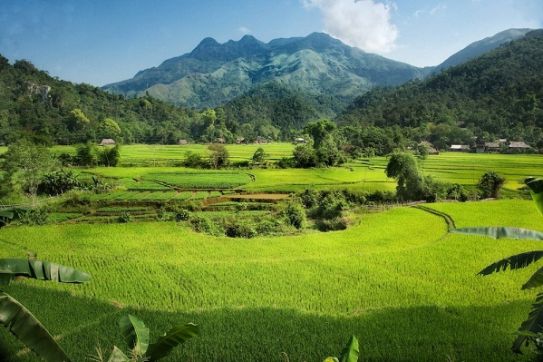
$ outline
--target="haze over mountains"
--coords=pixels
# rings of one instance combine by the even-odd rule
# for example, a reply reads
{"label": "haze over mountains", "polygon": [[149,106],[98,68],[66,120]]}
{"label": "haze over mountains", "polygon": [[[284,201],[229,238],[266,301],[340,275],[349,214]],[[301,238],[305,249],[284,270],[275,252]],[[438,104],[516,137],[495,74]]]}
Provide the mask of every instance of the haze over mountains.
{"label": "haze over mountains", "polygon": [[[410,80],[422,78],[432,73],[467,61],[508,42],[524,36],[530,29],[510,29],[472,44],[452,56],[436,67],[419,68],[348,46],[324,33],[313,33],[305,37],[281,38],[265,43],[248,34],[238,41],[229,41],[221,45],[212,38],[206,38],[190,53],[166,60],[159,66],[138,72],[132,79],[103,86],[107,91],[128,96],[140,96],[146,94],[175,104],[193,108],[216,107],[261,86],[272,82],[291,91],[313,96],[333,95],[336,108],[343,108],[360,95],[375,87],[400,85]],[[328,109],[325,113],[335,113],[338,109]]]}

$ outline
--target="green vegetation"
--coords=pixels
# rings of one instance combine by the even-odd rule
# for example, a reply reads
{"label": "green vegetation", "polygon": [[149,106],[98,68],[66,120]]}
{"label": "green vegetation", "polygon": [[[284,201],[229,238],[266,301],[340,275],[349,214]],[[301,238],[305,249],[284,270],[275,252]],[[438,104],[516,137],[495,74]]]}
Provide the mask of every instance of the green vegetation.
{"label": "green vegetation", "polygon": [[[231,240],[193,232],[186,226],[169,223],[138,223],[107,225],[63,225],[5,228],[0,230],[2,243],[1,256],[11,255],[21,250],[32,249],[45,257],[77,266],[93,274],[93,283],[68,288],[53,283],[40,288],[31,281],[11,284],[10,293],[34,311],[54,335],[63,335],[58,341],[74,360],[83,360],[98,345],[108,351],[121,342],[112,326],[120,316],[129,313],[148,321],[151,330],[165,330],[177,319],[192,320],[202,326],[202,335],[180,350],[173,350],[171,360],[229,360],[246,361],[275,359],[285,351],[291,360],[319,360],[336,352],[345,342],[345,334],[355,334],[361,339],[363,358],[429,361],[438,358],[448,359],[509,361],[511,333],[527,313],[533,293],[517,290],[518,279],[528,275],[523,271],[497,278],[493,282],[473,276],[482,266],[507,255],[537,248],[539,243],[530,241],[515,242],[448,233],[442,218],[411,208],[397,208],[381,213],[364,214],[359,222],[345,231],[329,233],[310,232],[300,235]],[[504,223],[543,231],[536,211],[528,201],[508,200],[481,203],[435,204],[442,209],[457,208],[466,221],[457,222],[461,226]],[[58,318],[58,299],[69,298],[72,317]],[[10,342],[8,352],[13,353],[21,347]],[[32,356],[23,354],[21,360],[33,360]]]}

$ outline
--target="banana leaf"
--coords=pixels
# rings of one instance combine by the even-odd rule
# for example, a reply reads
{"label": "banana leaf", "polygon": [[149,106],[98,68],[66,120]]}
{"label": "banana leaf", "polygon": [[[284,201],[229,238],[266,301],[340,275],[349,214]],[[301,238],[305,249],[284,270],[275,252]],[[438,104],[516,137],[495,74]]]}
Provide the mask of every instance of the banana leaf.
{"label": "banana leaf", "polygon": [[0,291],[0,324],[7,328],[9,332],[15,336],[30,349],[47,361],[56,362],[71,361],[51,335],[35,316],[22,305],[6,293]]}
{"label": "banana leaf", "polygon": [[543,240],[543,232],[538,231],[519,228],[509,227],[468,227],[464,228],[459,228],[452,231],[452,233],[472,235],[477,235],[490,237],[496,239],[508,238],[511,239],[539,240]]}
{"label": "banana leaf", "polygon": [[356,337],[352,336],[347,344],[342,351],[339,357],[339,362],[358,362],[359,356],[359,343]]}
{"label": "banana leaf", "polygon": [[171,351],[174,348],[191,338],[199,335],[199,327],[191,322],[185,325],[178,325],[169,330],[165,335],[161,337],[154,343],[150,345],[147,354],[147,356],[151,362],[156,361],[167,356]]}
{"label": "banana leaf", "polygon": [[531,251],[511,256],[494,263],[481,270],[478,274],[483,275],[488,275],[493,273],[502,271],[506,271],[508,268],[512,270],[524,268],[534,263],[543,258],[543,251]]}
{"label": "banana leaf", "polygon": [[16,276],[22,276],[42,280],[47,280],[64,283],[83,283],[89,281],[91,278],[89,274],[72,268],[57,264],[33,259],[0,259],[0,285],[8,283]]}
{"label": "banana leaf", "polygon": [[0,218],[11,219],[14,217],[14,212],[12,210],[8,209],[3,209],[5,210],[0,210]]}
{"label": "banana leaf", "polygon": [[513,344],[512,349],[515,353],[521,353],[521,348],[525,343],[529,341],[530,335],[536,335],[543,332],[543,293],[538,294],[530,312],[527,320],[524,321],[519,328],[517,337]]}
{"label": "banana leaf", "polygon": [[543,214],[543,179],[539,178],[540,179],[533,178],[529,178],[525,180],[526,185],[529,187],[532,195],[532,197],[538,208],[541,213]]}
{"label": "banana leaf", "polygon": [[114,346],[114,348],[108,360],[108,362],[129,362],[130,360],[118,347]]}
{"label": "banana leaf", "polygon": [[130,315],[127,315],[122,317],[119,321],[119,325],[121,332],[127,343],[130,349],[133,350],[136,355],[140,356],[144,356],[149,346],[149,329],[145,325],[143,321],[134,316]]}

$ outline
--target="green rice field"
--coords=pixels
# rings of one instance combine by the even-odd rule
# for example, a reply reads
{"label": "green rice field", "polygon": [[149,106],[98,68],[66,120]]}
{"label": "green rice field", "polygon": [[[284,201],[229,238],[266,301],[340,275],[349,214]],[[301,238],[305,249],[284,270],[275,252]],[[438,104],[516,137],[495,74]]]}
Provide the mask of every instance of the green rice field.
{"label": "green rice field", "polygon": [[[364,361],[529,361],[532,355],[514,356],[509,349],[517,326],[527,315],[535,292],[520,290],[520,285],[537,266],[520,271],[480,277],[475,274],[489,263],[506,256],[541,247],[538,242],[488,239],[447,233],[445,222],[439,217],[415,208],[401,207],[380,213],[362,214],[357,224],[344,231],[325,233],[308,231],[300,235],[246,239],[219,238],[193,232],[182,223],[143,223],[100,225],[53,225],[37,227],[9,227],[0,230],[0,257],[25,256],[27,250],[36,251],[41,258],[77,267],[92,274],[92,282],[82,285],[63,285],[26,280],[14,282],[8,291],[25,304],[48,326],[59,342],[76,361],[85,361],[98,345],[107,352],[115,344],[124,346],[116,324],[121,314],[132,313],[145,320],[155,337],[174,323],[193,321],[201,326],[202,334],[174,352],[168,361],[285,361],[286,354],[290,361],[318,361],[340,350],[351,334],[358,336]],[[430,206],[452,215],[459,226],[506,224],[543,230],[540,216],[530,201],[505,200],[499,201],[436,204]],[[9,341],[8,350],[24,361],[36,360],[2,330],[0,334]]]}

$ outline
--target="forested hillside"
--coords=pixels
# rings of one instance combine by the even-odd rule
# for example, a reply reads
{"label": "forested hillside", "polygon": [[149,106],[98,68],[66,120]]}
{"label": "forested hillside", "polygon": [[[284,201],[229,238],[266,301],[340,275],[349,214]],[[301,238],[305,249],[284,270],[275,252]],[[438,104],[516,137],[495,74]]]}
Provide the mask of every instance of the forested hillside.
{"label": "forested hillside", "polygon": [[465,64],[451,68],[426,80],[411,82],[400,87],[374,90],[358,98],[352,106],[337,119],[340,124],[386,126],[397,125],[404,127],[419,127],[418,132],[422,137],[437,125],[446,130],[437,142],[445,144],[453,139],[446,134],[460,134],[459,140],[474,135],[486,138],[503,137],[511,139],[522,139],[533,144],[541,141],[543,122],[543,45],[543,29],[528,33],[524,38],[509,43],[495,50]]}

